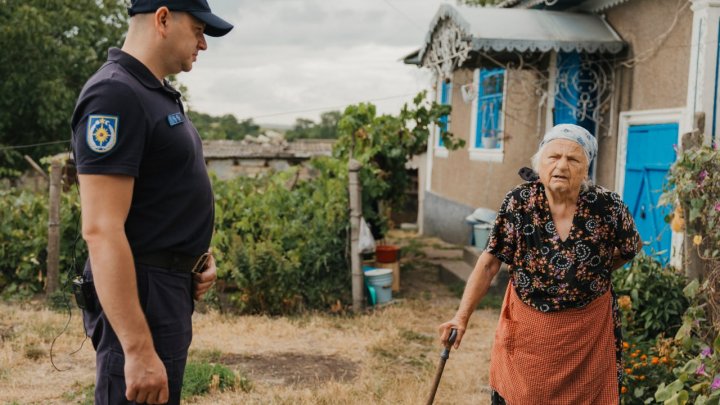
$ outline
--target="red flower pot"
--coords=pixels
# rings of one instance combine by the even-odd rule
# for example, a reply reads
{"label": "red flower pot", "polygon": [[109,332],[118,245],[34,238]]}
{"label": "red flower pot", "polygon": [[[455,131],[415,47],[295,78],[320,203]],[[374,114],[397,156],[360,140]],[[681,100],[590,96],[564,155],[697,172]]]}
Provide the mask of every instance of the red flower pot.
{"label": "red flower pot", "polygon": [[391,245],[378,245],[375,252],[376,254],[376,260],[381,263],[393,263],[398,261],[400,248],[399,246]]}

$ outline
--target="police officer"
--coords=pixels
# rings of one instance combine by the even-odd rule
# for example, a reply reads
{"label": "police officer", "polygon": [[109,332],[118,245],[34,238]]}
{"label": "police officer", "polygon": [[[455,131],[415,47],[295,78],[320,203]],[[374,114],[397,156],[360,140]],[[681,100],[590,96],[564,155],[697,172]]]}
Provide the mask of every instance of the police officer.
{"label": "police officer", "polygon": [[206,0],[133,0],[129,9],[129,29],[122,49],[110,48],[107,62],[88,80],[80,95],[72,118],[73,146],[79,176],[83,226],[82,232],[89,249],[89,260],[84,269],[85,278],[93,281],[98,301],[95,309],[83,311],[86,328],[96,350],[95,404],[147,403],[179,403],[184,370],[192,335],[191,316],[195,303],[212,285],[216,277],[215,262],[208,253],[213,226],[213,196],[204,161],[200,137],[185,113],[180,94],[165,79],[168,75],[190,71],[199,52],[208,49],[204,35],[221,36],[232,30],[232,25],[213,14]]}

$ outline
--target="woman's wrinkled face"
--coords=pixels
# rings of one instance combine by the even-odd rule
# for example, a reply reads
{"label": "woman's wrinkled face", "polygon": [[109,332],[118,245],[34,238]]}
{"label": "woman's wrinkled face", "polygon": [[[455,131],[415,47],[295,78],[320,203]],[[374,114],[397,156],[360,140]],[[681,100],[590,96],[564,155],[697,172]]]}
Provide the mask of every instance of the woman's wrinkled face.
{"label": "woman's wrinkled face", "polygon": [[553,193],[566,194],[579,193],[582,182],[586,179],[588,171],[588,160],[583,149],[578,143],[564,139],[557,139],[546,144],[543,148],[540,159],[539,166],[539,174],[541,183]]}

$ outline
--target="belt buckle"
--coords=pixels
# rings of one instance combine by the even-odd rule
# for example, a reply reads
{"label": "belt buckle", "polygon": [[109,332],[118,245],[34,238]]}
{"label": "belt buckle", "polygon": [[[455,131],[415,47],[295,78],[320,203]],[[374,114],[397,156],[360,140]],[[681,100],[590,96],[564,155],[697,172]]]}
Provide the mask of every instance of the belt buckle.
{"label": "belt buckle", "polygon": [[206,268],[206,266],[211,254],[210,252],[206,252],[200,256],[192,268],[191,272],[194,273],[199,274],[203,272]]}

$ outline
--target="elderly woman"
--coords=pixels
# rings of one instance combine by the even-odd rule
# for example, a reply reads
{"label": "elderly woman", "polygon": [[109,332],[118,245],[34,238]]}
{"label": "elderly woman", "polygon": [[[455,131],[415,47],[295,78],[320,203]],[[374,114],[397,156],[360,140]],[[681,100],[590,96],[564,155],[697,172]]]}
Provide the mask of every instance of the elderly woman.
{"label": "elderly woman", "polygon": [[441,341],[446,344],[451,327],[458,330],[455,348],[459,346],[473,310],[486,293],[502,262],[509,266],[510,280],[505,295],[491,356],[490,377],[493,404],[528,405],[543,404],[619,404],[619,382],[622,376],[622,341],[618,308],[611,284],[611,272],[633,258],[642,246],[631,215],[618,195],[588,181],[588,170],[597,152],[597,141],[587,130],[575,125],[563,124],[554,127],[545,135],[532,161],[539,178],[516,187],[504,199],[486,249],[480,257],[468,281],[458,310],[454,318],[440,326]]}

